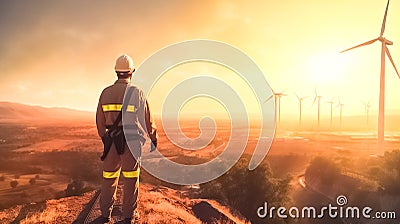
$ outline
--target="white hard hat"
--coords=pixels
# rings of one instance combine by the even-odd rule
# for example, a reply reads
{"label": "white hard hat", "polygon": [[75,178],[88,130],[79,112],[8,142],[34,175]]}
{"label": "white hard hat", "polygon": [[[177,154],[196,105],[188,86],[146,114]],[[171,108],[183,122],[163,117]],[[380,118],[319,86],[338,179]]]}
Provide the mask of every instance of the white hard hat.
{"label": "white hard hat", "polygon": [[134,70],[134,65],[133,61],[131,57],[125,54],[124,54],[117,58],[115,66],[115,71],[118,72],[133,72]]}

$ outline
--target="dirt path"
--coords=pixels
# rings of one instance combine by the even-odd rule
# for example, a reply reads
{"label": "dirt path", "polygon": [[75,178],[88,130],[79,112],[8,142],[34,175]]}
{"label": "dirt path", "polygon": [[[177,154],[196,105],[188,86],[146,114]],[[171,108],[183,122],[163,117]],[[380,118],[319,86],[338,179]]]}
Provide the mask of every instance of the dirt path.
{"label": "dirt path", "polygon": [[[100,217],[101,214],[100,209],[100,205],[99,201],[101,192],[98,190],[93,197],[89,203],[87,204],[78,217],[74,222],[76,224],[81,224],[79,223],[88,224],[96,224],[96,218]],[[122,221],[122,186],[118,184],[117,194],[117,198],[115,202],[113,210],[112,215],[111,223],[117,223],[121,221]]]}

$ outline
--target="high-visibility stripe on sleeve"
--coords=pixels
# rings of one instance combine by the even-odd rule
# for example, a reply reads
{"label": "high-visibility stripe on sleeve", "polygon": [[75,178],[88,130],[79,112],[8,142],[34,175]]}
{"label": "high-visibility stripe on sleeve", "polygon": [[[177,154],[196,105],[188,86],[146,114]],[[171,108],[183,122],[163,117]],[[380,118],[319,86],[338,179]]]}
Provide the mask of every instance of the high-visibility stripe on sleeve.
{"label": "high-visibility stripe on sleeve", "polygon": [[137,170],[133,171],[122,171],[123,176],[126,178],[138,178],[140,173],[140,169],[138,168]]}
{"label": "high-visibility stripe on sleeve", "polygon": [[119,170],[112,172],[107,171],[103,171],[103,177],[107,179],[111,179],[118,178],[120,174],[120,170],[121,172],[120,168]]}
{"label": "high-visibility stripe on sleeve", "polygon": [[[122,104],[104,104],[106,105],[102,105],[103,112],[117,111],[121,111],[122,107]],[[127,112],[135,112],[135,106],[133,105],[128,105],[127,110]]]}

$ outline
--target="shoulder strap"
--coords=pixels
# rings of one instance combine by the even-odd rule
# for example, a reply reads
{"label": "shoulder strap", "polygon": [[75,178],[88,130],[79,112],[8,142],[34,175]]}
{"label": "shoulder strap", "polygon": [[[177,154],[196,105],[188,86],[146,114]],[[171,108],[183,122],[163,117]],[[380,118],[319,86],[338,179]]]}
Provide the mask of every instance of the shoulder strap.
{"label": "shoulder strap", "polygon": [[125,112],[128,106],[130,97],[131,97],[133,90],[132,86],[127,86],[128,90],[127,94],[125,96],[122,106],[121,110],[118,115],[112,126],[110,127],[109,131],[111,131],[115,130],[118,126],[118,125],[122,119],[122,113]]}

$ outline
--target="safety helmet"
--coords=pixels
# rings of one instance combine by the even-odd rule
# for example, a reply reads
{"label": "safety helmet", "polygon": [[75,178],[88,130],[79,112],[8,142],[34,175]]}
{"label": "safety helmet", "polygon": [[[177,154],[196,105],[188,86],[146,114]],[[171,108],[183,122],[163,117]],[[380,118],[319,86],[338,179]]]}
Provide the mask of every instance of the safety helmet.
{"label": "safety helmet", "polygon": [[135,69],[134,70],[134,65],[133,61],[131,57],[125,54],[124,54],[117,58],[115,66],[115,71],[118,72],[125,72],[132,73]]}

